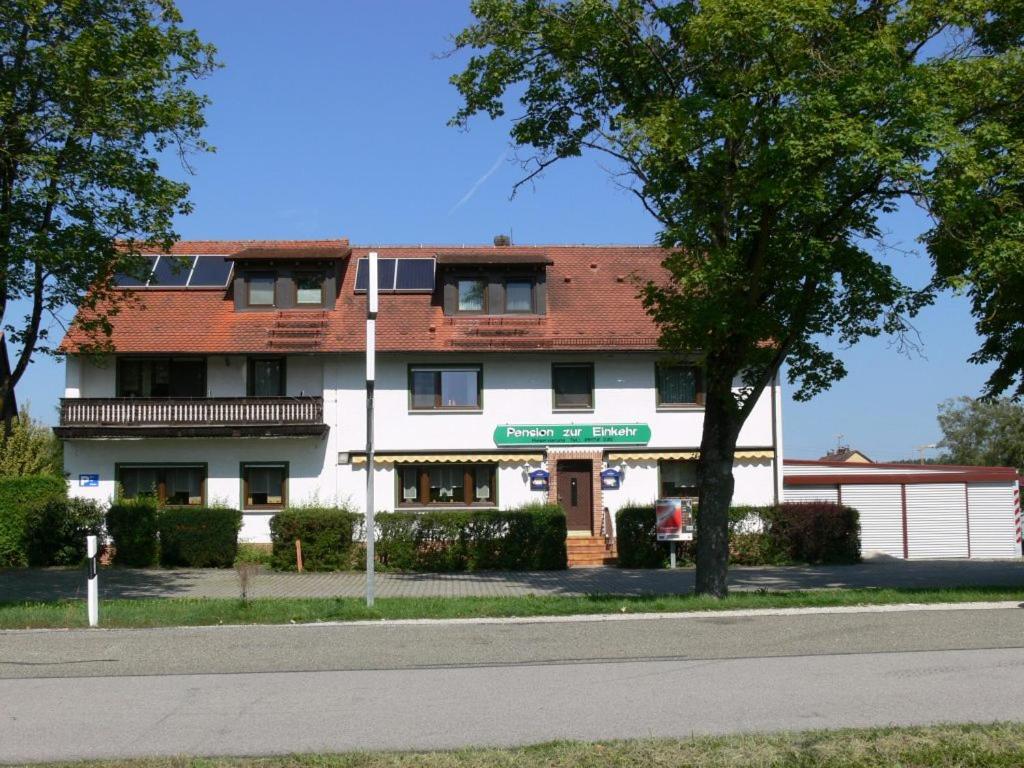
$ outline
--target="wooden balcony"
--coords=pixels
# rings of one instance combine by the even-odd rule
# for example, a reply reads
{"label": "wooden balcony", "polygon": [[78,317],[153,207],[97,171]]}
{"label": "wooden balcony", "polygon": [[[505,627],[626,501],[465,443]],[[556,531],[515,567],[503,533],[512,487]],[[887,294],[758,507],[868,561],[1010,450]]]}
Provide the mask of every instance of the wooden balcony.
{"label": "wooden balcony", "polygon": [[56,436],[64,438],[157,437],[231,437],[314,436],[326,433],[328,428],[323,419],[323,397],[297,397],[162,398],[62,398],[59,426],[54,429]]}

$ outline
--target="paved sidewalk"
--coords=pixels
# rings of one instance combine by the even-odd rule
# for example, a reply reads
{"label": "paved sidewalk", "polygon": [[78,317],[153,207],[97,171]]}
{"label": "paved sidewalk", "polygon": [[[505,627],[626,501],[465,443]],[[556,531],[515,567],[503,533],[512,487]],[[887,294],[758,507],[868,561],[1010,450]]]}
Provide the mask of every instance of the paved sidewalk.
{"label": "paved sidewalk", "polygon": [[[687,593],[693,590],[694,569],[639,570],[604,567],[542,572],[498,572],[443,574],[378,573],[376,593],[380,596],[426,597],[615,594],[626,595]],[[882,587],[1020,586],[1024,591],[1024,559],[1005,561],[913,561],[875,560],[856,565],[805,567],[733,567],[730,572],[730,587],[735,590]],[[180,597],[238,597],[238,578],[233,570],[202,569],[184,570],[106,568],[100,571],[101,596],[111,598]],[[365,590],[365,575],[358,572],[296,574],[264,571],[254,579],[254,594],[258,597],[309,597],[362,596]],[[0,601],[43,601],[84,596],[85,580],[82,569],[22,569],[0,571]]]}

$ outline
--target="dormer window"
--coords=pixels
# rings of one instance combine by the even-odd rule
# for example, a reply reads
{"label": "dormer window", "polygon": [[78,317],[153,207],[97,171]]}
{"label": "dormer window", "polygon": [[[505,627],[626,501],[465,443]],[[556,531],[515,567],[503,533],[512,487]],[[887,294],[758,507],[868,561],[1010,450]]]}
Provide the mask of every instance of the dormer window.
{"label": "dormer window", "polygon": [[504,285],[505,307],[505,313],[534,313],[534,299],[535,281],[528,279],[511,278],[506,280]]}
{"label": "dormer window", "polygon": [[246,280],[248,295],[248,306],[257,307],[275,306],[275,293],[276,277],[275,273],[265,272],[249,273]]}
{"label": "dormer window", "polygon": [[468,278],[458,280],[458,312],[485,313],[487,304],[486,299],[487,281],[477,278]]}
{"label": "dormer window", "polygon": [[323,274],[315,273],[300,273],[295,276],[296,294],[296,305],[301,306],[322,306],[324,302],[324,286],[325,278]]}

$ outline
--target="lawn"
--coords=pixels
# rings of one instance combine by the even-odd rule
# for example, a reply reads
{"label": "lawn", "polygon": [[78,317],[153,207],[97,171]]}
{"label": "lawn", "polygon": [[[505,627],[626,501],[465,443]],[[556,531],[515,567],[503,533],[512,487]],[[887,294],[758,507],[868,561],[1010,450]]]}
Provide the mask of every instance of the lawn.
{"label": "lawn", "polygon": [[[253,600],[200,598],[128,599],[101,601],[100,622],[103,627],[141,628],[146,627],[230,624],[268,624],[393,619],[519,617],[678,612],[683,611],[721,611],[741,609],[855,606],[913,603],[956,603],[980,601],[1024,601],[1024,587],[929,589],[912,588],[809,590],[785,592],[735,592],[724,601],[690,595],[629,597],[601,595],[574,597],[552,596],[432,598],[379,598],[370,610],[361,598],[261,598]],[[0,602],[0,629],[84,627],[87,623],[84,600],[69,600],[40,603]]]}
{"label": "lawn", "polygon": [[671,740],[642,740],[595,743],[560,742],[510,749],[474,749],[446,752],[413,753],[409,752],[353,753],[333,755],[304,755],[268,758],[204,759],[180,758],[78,763],[66,764],[81,768],[236,768],[254,766],[261,768],[470,768],[636,768],[651,766],[692,766],[702,768],[809,768],[817,765],[832,768],[893,768],[900,766],[947,768],[1018,766],[1024,764],[1024,725],[1006,723],[986,725],[954,725],[920,728],[896,728],[806,732],[793,734],[739,735]]}

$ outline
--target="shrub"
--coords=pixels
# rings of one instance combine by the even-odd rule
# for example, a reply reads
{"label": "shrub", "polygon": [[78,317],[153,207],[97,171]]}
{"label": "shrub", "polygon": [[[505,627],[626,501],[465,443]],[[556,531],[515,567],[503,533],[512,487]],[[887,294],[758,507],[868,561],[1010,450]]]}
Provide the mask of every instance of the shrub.
{"label": "shrub", "polygon": [[31,510],[52,502],[58,502],[66,499],[67,485],[64,479],[50,475],[0,476],[0,567],[22,567],[28,565],[28,524]]}
{"label": "shrub", "polygon": [[376,517],[377,529],[376,556],[381,566],[388,569],[439,572],[495,570],[552,570],[566,568],[566,522],[564,514],[556,505],[534,504],[511,510],[478,509],[474,510],[381,513]]}
{"label": "shrub", "polygon": [[301,542],[304,569],[314,571],[336,570],[351,568],[355,564],[358,549],[355,544],[353,535],[363,516],[342,508],[326,507],[295,507],[278,512],[270,521],[272,548],[271,564],[274,568],[284,570],[296,570],[295,542],[298,538]]}
{"label": "shrub", "polygon": [[[731,507],[729,515],[729,541],[730,563],[737,565],[774,565],[790,563],[845,563],[858,561],[860,556],[859,529],[855,510],[824,502],[811,502],[764,507],[744,506]],[[616,529],[619,567],[650,568],[664,567],[669,563],[668,545],[656,542],[654,504],[625,506],[616,514]],[[694,561],[696,541],[677,544],[677,560],[684,564]],[[699,514],[695,506],[694,518]]]}
{"label": "shrub", "polygon": [[855,509],[830,502],[788,502],[771,509],[769,515],[768,536],[774,549],[793,561],[813,564],[826,563],[851,563],[860,561],[860,537],[859,516]]}
{"label": "shrub", "polygon": [[161,510],[157,518],[158,523],[160,562],[163,566],[208,567],[232,568],[238,552],[238,536],[242,523],[241,511],[235,509],[218,508],[167,507]]}
{"label": "shrub", "polygon": [[52,500],[30,507],[27,518],[27,550],[28,564],[32,566],[68,566],[81,564],[86,555],[85,536],[90,535],[99,535],[102,531],[104,519],[104,509],[98,502],[89,499],[69,498]]}
{"label": "shrub", "polygon": [[655,568],[664,567],[668,562],[668,547],[656,540],[655,525],[655,513],[654,504],[648,505],[633,505],[620,508],[616,514],[616,538],[619,566],[625,568]]}
{"label": "shrub", "polygon": [[112,505],[106,514],[106,528],[113,540],[115,550],[113,562],[117,565],[135,567],[148,567],[156,564],[158,549],[158,512],[155,500],[143,498],[136,500],[125,500]]}

